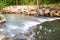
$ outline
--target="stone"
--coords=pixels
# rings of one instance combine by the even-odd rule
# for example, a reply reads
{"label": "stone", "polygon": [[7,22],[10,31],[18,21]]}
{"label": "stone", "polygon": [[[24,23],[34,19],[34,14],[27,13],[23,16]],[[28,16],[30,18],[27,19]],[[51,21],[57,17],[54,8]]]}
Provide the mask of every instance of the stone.
{"label": "stone", "polygon": [[6,21],[6,19],[1,13],[0,15],[0,23],[2,23]]}
{"label": "stone", "polygon": [[51,18],[53,15],[54,17],[55,11],[55,10],[52,10],[50,13]]}
{"label": "stone", "polygon": [[44,15],[44,13],[42,9],[40,9],[39,12],[40,15]]}
{"label": "stone", "polygon": [[0,33],[0,40],[10,40],[10,38],[6,36],[5,35]]}
{"label": "stone", "polygon": [[56,13],[55,12],[55,16],[60,16],[59,14],[60,14],[60,13]]}
{"label": "stone", "polygon": [[48,15],[49,12],[50,14],[50,10],[48,9],[46,9],[44,13],[46,14],[44,15]]}

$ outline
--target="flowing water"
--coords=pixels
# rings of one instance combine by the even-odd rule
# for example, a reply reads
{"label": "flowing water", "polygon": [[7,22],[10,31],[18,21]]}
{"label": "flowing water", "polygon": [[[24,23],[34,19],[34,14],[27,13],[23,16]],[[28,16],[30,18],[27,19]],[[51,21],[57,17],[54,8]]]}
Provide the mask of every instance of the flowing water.
{"label": "flowing water", "polygon": [[[2,33],[10,37],[12,37],[12,38],[16,38],[16,39],[13,40],[20,40],[21,39],[22,40],[23,38],[26,38],[26,40],[35,40],[35,38],[36,38],[36,40],[38,40],[37,38],[39,38],[39,37],[36,37],[38,33],[39,35],[41,35],[39,40],[48,40],[48,37],[47,36],[42,38],[42,36],[45,34],[41,33],[41,30],[43,29],[43,27],[45,28],[44,30],[48,30],[47,28],[44,27],[45,25],[43,26],[39,24],[42,24],[43,22],[46,22],[46,21],[53,21],[53,20],[60,19],[60,18],[57,17],[35,17],[35,16],[24,16],[24,15],[19,15],[19,14],[3,14],[6,17],[7,20],[6,23],[0,24],[0,33]],[[37,25],[39,25],[39,31],[38,31],[37,32],[35,31],[35,32],[32,32],[32,30],[37,27]],[[49,29],[49,32],[53,31],[51,29]],[[44,32],[46,34],[47,32]],[[32,37],[35,36],[35,38]],[[55,30],[53,30],[54,32]],[[40,32],[41,34],[39,34]],[[19,38],[17,39],[17,38]],[[38,29],[38,28],[37,28]],[[49,35],[49,34],[48,34]],[[45,39],[44,39],[45,38]],[[51,39],[52,40],[52,39]],[[54,39],[53,40],[54,40]]]}

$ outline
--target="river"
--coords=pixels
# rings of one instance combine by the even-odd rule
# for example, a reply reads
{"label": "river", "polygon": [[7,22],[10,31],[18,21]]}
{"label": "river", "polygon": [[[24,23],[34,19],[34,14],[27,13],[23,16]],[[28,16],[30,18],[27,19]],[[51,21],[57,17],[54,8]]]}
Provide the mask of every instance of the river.
{"label": "river", "polygon": [[[40,25],[41,24],[44,22],[49,21],[53,21],[59,19],[60,19],[59,17],[47,17],[39,16],[41,17],[31,16],[26,16],[18,14],[2,14],[6,17],[7,21],[5,23],[1,24],[0,25],[0,32],[1,32],[6,35],[13,38],[14,36],[14,38],[18,38],[19,39],[18,40],[22,39],[21,40],[26,37],[27,39],[26,40],[36,40],[34,39],[33,39],[34,33],[34,31],[31,35],[30,37],[30,35],[31,31],[36,27],[38,26],[35,26],[39,24],[39,26],[40,26],[40,30],[42,30],[42,27],[44,26]],[[48,39],[47,37],[44,39],[45,38],[41,39],[41,37],[40,35],[40,40],[49,40]],[[29,35],[28,38],[26,35],[24,38],[24,34]],[[51,32],[50,28],[49,31]],[[42,35],[44,33],[40,34]],[[44,28],[46,29],[45,26]],[[16,40],[17,40],[17,39],[13,39]],[[54,29],[53,31],[55,31]],[[35,36],[37,36],[36,34]],[[50,25],[50,24],[49,23],[49,25]],[[36,37],[36,39],[37,39],[37,38]],[[51,38],[51,40],[52,40],[52,39]],[[53,38],[53,40],[54,40],[54,39]],[[47,38],[47,39],[46,39],[46,38]]]}

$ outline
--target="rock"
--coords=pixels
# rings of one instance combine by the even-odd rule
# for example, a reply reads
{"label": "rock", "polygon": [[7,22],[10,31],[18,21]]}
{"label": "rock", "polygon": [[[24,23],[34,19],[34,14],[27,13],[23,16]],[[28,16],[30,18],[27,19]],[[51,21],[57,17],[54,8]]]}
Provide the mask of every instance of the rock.
{"label": "rock", "polygon": [[48,9],[46,9],[44,13],[46,14],[44,15],[48,15],[49,12],[50,14],[50,10]]}
{"label": "rock", "polygon": [[51,18],[53,15],[54,17],[55,11],[55,10],[52,10],[50,13]]}
{"label": "rock", "polygon": [[31,9],[32,10],[35,10],[36,8],[36,6],[10,6],[6,7],[2,9],[3,11],[4,12],[9,13],[7,12],[14,13],[20,13],[21,14],[22,12],[23,15],[28,14],[26,15],[30,14]]}
{"label": "rock", "polygon": [[[1,9],[3,10],[2,13],[15,13],[13,14],[17,13],[18,15],[18,13],[24,15],[29,15],[38,16],[42,15],[42,16],[46,15],[44,16],[60,16],[60,13],[59,11],[57,15],[54,11],[53,13],[53,10],[57,11],[58,9],[60,11],[60,7],[58,7],[53,5],[51,6],[46,6],[42,7],[44,6],[40,7],[39,6],[39,10],[37,10],[37,6],[8,6],[4,8]],[[41,6],[41,5],[40,4],[40,6]]]}
{"label": "rock", "polygon": [[60,10],[54,15],[59,16],[60,16]]}
{"label": "rock", "polygon": [[42,9],[40,9],[39,12],[40,15],[44,15],[44,13]]}
{"label": "rock", "polygon": [[55,16],[60,16],[60,13],[55,13]]}
{"label": "rock", "polygon": [[6,19],[1,13],[0,15],[0,23],[2,23],[6,21]]}
{"label": "rock", "polygon": [[0,34],[0,40],[9,40],[11,39],[3,34]]}
{"label": "rock", "polygon": [[34,11],[30,11],[31,16],[32,15],[36,15],[38,13]]}

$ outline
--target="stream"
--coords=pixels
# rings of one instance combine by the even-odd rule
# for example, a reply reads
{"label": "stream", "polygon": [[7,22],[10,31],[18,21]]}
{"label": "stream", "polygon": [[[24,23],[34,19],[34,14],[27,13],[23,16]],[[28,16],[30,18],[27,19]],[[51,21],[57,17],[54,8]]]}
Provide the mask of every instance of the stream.
{"label": "stream", "polygon": [[[50,21],[54,21],[54,20],[60,19],[59,17],[44,17],[44,16],[36,17],[36,16],[24,16],[24,15],[19,15],[19,14],[3,14],[6,17],[7,21],[4,23],[3,24],[0,24],[0,33],[2,33],[9,37],[12,38],[13,40],[50,40],[50,39],[48,39],[48,37],[44,35],[44,33],[47,35],[47,32],[51,33],[51,31],[55,31],[55,30],[52,30],[44,27],[45,25],[41,25],[42,23],[47,22],[47,21],[50,22]],[[43,32],[41,30],[48,30],[49,31]],[[39,37],[37,37],[37,34],[39,34],[40,35],[40,39],[39,39]],[[33,29],[35,29],[36,31],[33,32]],[[55,40],[55,39],[51,39],[51,40]],[[37,29],[39,29],[38,31]],[[48,26],[49,26],[49,25]],[[39,27],[38,27],[39,26]],[[43,27],[44,27],[44,28]],[[35,28],[36,28],[36,29]],[[49,35],[49,34],[48,34]],[[38,39],[37,39],[38,38]]]}

